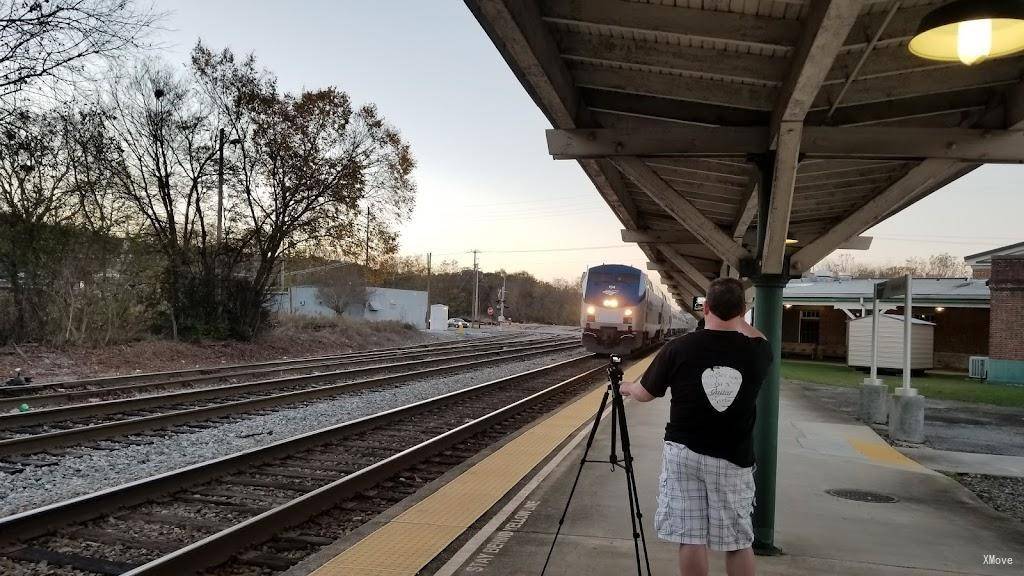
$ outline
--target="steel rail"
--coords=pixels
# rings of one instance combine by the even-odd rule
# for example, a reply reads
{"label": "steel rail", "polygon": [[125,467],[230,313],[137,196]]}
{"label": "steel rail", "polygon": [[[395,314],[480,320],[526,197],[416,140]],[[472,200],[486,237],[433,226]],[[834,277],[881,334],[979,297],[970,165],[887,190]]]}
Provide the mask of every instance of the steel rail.
{"label": "steel rail", "polygon": [[284,527],[296,525],[385,480],[400,471],[426,459],[471,437],[531,406],[541,402],[604,368],[599,366],[458,427],[286,503],[127,572],[121,576],[186,576],[220,564],[247,547],[270,539]]}
{"label": "steel rail", "polygon": [[[494,380],[357,419],[186,467],[12,515],[0,519],[0,544],[5,545],[39,536],[67,525],[103,516],[114,510],[154,500],[173,492],[281,458],[375,428],[392,421],[405,420],[418,412],[437,407],[519,380],[595,358],[593,354],[584,355]],[[599,366],[509,406],[521,405],[527,400],[550,396],[555,388],[602,370],[604,366]],[[472,422],[443,434],[446,438],[469,436],[466,431]],[[381,461],[386,468],[409,457],[406,451]],[[376,477],[382,467],[374,465],[374,471],[363,475],[358,478]],[[318,495],[326,486],[314,491]]]}
{"label": "steel rail", "polygon": [[251,393],[276,389],[286,385],[313,383],[363,373],[428,365],[467,358],[500,355],[507,352],[573,344],[579,345],[574,341],[556,341],[518,346],[496,350],[488,350],[438,358],[432,358],[328,371],[311,374],[305,374],[187,390],[173,391],[164,393],[46,408],[32,411],[0,415],[0,431],[19,427],[51,423],[75,418],[104,415],[221,397],[242,393]]}
{"label": "steel rail", "polygon": [[417,354],[448,350],[455,350],[485,346],[495,346],[511,342],[544,339],[533,335],[504,338],[489,337],[454,343],[431,343],[405,347],[374,349],[331,355],[283,359],[249,363],[198,367],[171,371],[105,376],[93,378],[47,382],[14,387],[0,388],[0,404],[5,405],[15,401],[28,401],[40,398],[41,394],[24,394],[20,396],[9,396],[13,392],[41,392],[49,389],[82,388],[90,386],[98,386],[87,390],[94,392],[116,389],[119,383],[128,382],[157,385],[164,383],[173,383],[209,377],[216,377],[232,371],[266,370],[335,361],[387,358],[401,356],[407,353]]}
{"label": "steel rail", "polygon": [[[472,367],[494,360],[488,359],[446,365],[407,372],[271,395],[252,399],[242,400],[99,424],[15,438],[0,440],[0,456],[32,453],[97,440],[106,439],[208,419],[226,415],[248,412],[269,407],[339,395],[389,383],[418,378],[443,371]],[[528,357],[577,347],[578,343],[574,343],[540,348],[497,358],[503,360]]]}
{"label": "steel rail", "polygon": [[292,365],[232,371],[217,372],[201,375],[104,387],[96,389],[91,388],[54,393],[4,398],[0,399],[0,410],[18,406],[23,403],[37,404],[41,402],[47,404],[105,395],[129,392],[135,392],[175,385],[185,385],[219,381],[224,379],[271,374],[283,375],[292,372],[306,371],[320,368],[341,366],[397,358],[407,358],[449,353],[457,354],[466,349],[480,351],[497,349],[519,344],[555,342],[562,339],[529,338],[443,348],[418,350],[407,353],[396,353],[385,356],[358,357],[312,362],[304,362]]}

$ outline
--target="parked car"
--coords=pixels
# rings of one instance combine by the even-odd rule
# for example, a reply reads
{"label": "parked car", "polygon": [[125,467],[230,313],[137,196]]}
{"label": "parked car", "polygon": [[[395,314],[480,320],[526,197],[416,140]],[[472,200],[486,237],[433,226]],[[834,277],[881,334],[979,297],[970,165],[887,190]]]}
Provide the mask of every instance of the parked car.
{"label": "parked car", "polygon": [[461,318],[452,318],[448,320],[448,328],[469,328],[469,323]]}

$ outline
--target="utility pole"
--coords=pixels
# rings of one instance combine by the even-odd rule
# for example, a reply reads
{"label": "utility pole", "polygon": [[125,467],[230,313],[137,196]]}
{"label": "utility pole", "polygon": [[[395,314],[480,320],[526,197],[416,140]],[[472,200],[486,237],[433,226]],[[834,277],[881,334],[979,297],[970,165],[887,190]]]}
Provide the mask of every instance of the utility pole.
{"label": "utility pole", "polygon": [[426,282],[427,304],[427,319],[429,323],[430,309],[430,294],[431,272],[431,263],[432,253],[428,252],[427,257]]}
{"label": "utility pole", "polygon": [[503,271],[502,276],[503,282],[499,300],[499,321],[504,320],[504,310],[506,295],[506,276]]}
{"label": "utility pole", "polygon": [[222,239],[223,217],[224,176],[224,158],[225,132],[224,128],[220,128],[218,135],[218,186],[216,244],[220,247]]}
{"label": "utility pole", "polygon": [[472,252],[473,254],[473,264],[475,280],[474,283],[474,299],[472,309],[474,323],[478,321],[478,307],[479,297],[478,299],[479,283],[478,252],[475,248]]}
{"label": "utility pole", "polygon": [[366,210],[366,223],[365,246],[365,257],[364,264],[367,270],[369,270],[370,264],[370,221],[371,215],[370,211],[371,209],[368,203]]}

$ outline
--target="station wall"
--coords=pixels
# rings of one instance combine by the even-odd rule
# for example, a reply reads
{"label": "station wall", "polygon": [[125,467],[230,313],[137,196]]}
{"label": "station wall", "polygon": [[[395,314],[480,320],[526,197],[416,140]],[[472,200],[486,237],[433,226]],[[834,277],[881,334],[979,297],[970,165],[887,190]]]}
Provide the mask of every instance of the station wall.
{"label": "station wall", "polygon": [[[934,340],[934,360],[936,368],[967,371],[969,356],[986,356],[989,352],[989,333],[990,329],[989,308],[958,308],[948,307],[939,313],[932,307],[915,307],[914,316],[935,323]],[[811,306],[795,305],[783,311],[783,355],[791,357],[845,361],[847,354],[847,335],[849,318],[843,311],[827,306]],[[806,325],[814,320],[801,319],[801,312],[813,312],[818,315],[817,340],[807,338],[814,335],[814,330],[807,330]],[[903,307],[897,307],[890,312],[903,315]]]}

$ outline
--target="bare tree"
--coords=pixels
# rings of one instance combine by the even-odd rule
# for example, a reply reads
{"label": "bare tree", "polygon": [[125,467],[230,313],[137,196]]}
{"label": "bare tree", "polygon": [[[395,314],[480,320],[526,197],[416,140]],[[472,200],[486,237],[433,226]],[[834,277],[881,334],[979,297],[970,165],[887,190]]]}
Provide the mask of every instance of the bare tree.
{"label": "bare tree", "polygon": [[934,255],[927,257],[914,257],[908,258],[901,264],[888,264],[876,265],[857,262],[853,255],[844,253],[832,257],[822,262],[817,268],[826,270],[833,273],[849,274],[854,277],[861,278],[890,278],[910,274],[917,277],[943,278],[968,277],[967,266],[962,259],[946,253]]}
{"label": "bare tree", "polygon": [[0,0],[0,99],[18,93],[34,82],[50,80],[70,82],[82,77],[96,60],[115,58],[143,47],[149,32],[162,15],[140,7],[132,0]]}
{"label": "bare tree", "polygon": [[344,314],[349,307],[366,305],[368,297],[367,286],[365,274],[360,266],[353,264],[342,264],[333,266],[310,274],[311,283],[316,286],[319,299],[328,307],[340,315]]}
{"label": "bare tree", "polygon": [[182,315],[192,307],[191,322],[215,321],[206,305],[211,301],[212,264],[206,257],[209,238],[207,216],[212,199],[210,187],[203,184],[214,176],[211,166],[215,157],[215,128],[210,124],[208,111],[188,82],[156,64],[141,65],[132,77],[115,85],[110,94],[114,122],[110,123],[119,143],[118,174],[116,192],[131,205],[147,231],[147,235],[165,258],[164,284],[172,335],[177,339]]}

